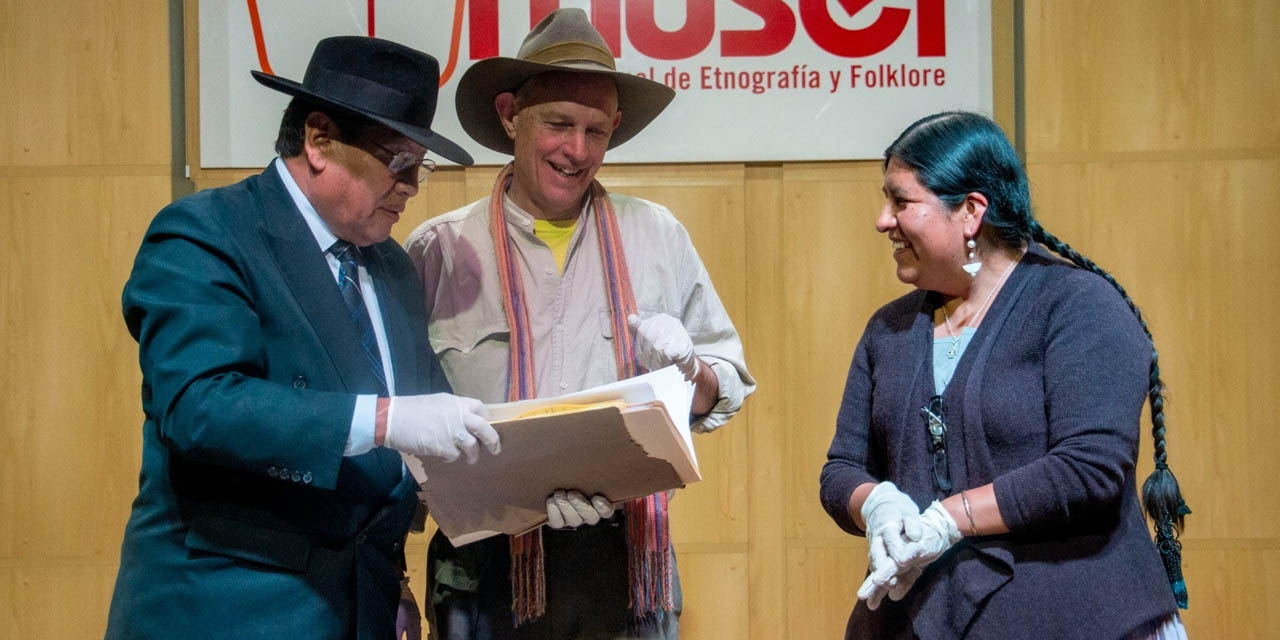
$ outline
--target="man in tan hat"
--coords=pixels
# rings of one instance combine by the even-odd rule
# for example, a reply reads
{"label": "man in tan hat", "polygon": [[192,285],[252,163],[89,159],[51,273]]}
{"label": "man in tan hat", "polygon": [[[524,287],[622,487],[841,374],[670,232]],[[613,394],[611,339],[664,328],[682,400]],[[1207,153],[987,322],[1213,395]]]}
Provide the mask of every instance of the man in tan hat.
{"label": "man in tan hat", "polygon": [[[737,334],[684,228],[664,206],[607,192],[594,178],[607,150],[637,135],[675,96],[667,86],[616,71],[609,48],[580,9],[552,11],[527,37],[515,58],[490,58],[473,65],[459,82],[456,105],[465,131],[479,143],[515,157],[499,174],[489,197],[426,222],[411,234],[406,247],[424,281],[431,342],[455,391],[490,402],[559,395],[675,364],[695,385],[694,430],[709,431],[727,422],[754,388]],[[430,544],[428,575],[434,634],[441,638],[676,638],[681,599],[667,527],[667,493],[618,504],[567,488],[547,497],[548,526],[523,536],[493,538],[454,549],[439,533]]]}
{"label": "man in tan hat", "polygon": [[172,203],[154,216],[123,292],[124,319],[139,345],[143,422],[140,485],[124,535],[106,638],[250,638],[381,639],[395,635],[404,569],[403,542],[415,514],[418,486],[404,470],[399,451],[448,459],[477,457],[481,443],[497,454],[499,443],[479,401],[449,394],[447,381],[419,326],[425,322],[420,286],[412,265],[389,231],[432,167],[427,150],[467,165],[471,156],[431,130],[438,88],[438,62],[427,54],[381,39],[341,36],[318,42],[302,83],[255,71],[259,83],[293,96],[281,121],[275,158],[262,172],[234,185],[204,191]]}

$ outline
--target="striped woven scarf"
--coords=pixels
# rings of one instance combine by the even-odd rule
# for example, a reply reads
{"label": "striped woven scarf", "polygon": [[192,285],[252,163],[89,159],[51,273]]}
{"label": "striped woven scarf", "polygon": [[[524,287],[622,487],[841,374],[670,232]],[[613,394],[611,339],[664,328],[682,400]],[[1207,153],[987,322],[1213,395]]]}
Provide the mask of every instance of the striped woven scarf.
{"label": "striped woven scarf", "polygon": [[[624,506],[628,555],[629,605],[636,617],[642,618],[674,609],[673,568],[669,555],[668,498],[664,491],[626,502]],[[507,164],[496,178],[490,201],[490,224],[510,334],[510,373],[508,399],[513,401],[533,397],[535,392],[532,336],[521,276],[512,252],[503,206],[503,196],[511,180],[514,164]],[[614,210],[606,190],[594,180],[591,186],[591,207],[599,240],[606,291],[609,299],[614,338],[613,343],[618,379],[637,376],[642,371],[636,360],[627,318],[637,310]],[[511,538],[513,614],[517,625],[541,617],[545,612],[546,598],[542,535],[542,528]]]}

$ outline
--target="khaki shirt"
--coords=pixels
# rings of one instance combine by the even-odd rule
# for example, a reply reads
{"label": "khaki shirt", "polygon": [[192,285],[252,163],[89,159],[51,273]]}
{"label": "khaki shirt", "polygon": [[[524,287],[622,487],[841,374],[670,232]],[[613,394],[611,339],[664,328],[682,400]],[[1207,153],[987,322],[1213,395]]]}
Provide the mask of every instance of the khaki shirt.
{"label": "khaki shirt", "polygon": [[[425,288],[430,341],[456,393],[492,403],[508,400],[509,334],[489,224],[489,197],[432,219],[415,229],[406,242],[406,249],[417,268]],[[584,206],[561,274],[550,249],[534,233],[533,218],[504,196],[504,207],[514,259],[523,280],[533,341],[535,397],[551,397],[617,381],[612,330],[594,214]],[[685,229],[666,208],[641,199],[611,194],[640,317],[666,313],[680,320],[692,338],[696,354],[711,366],[719,382],[719,399],[709,414],[695,421],[694,430],[707,431],[717,428],[735,414],[756,385],[745,366],[740,340]]]}

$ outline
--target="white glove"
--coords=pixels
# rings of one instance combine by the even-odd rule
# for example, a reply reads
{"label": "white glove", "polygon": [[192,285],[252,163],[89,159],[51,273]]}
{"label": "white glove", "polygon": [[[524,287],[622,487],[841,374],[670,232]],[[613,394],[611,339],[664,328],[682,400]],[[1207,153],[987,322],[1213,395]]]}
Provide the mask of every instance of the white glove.
{"label": "white glove", "polygon": [[892,601],[899,601],[905,596],[923,571],[923,566],[903,569],[890,557],[885,549],[883,538],[876,537],[871,540],[869,558],[870,571],[857,593],[858,599],[867,600],[867,605],[870,610],[876,610],[886,594]]}
{"label": "white glove", "polygon": [[666,313],[660,313],[642,320],[633,313],[628,318],[628,324],[632,331],[635,344],[636,356],[642,366],[651,371],[657,370],[675,364],[687,380],[693,380],[698,372],[698,362],[693,347],[692,339],[680,321]]}
{"label": "white glove", "polygon": [[908,569],[896,576],[889,586],[888,593],[889,600],[899,601],[907,594],[924,570],[925,566],[920,566],[914,568]]}
{"label": "white glove", "polygon": [[437,457],[451,462],[464,454],[469,464],[478,460],[480,443],[494,455],[500,452],[499,436],[487,420],[487,410],[479,400],[442,393],[428,395],[394,396],[390,399],[384,443],[386,447],[414,455]]}
{"label": "white glove", "polygon": [[610,518],[614,513],[614,507],[602,494],[594,494],[589,502],[579,490],[557,490],[547,498],[546,506],[548,518],[548,526],[554,529],[574,528],[584,525],[596,525],[600,520]]}
{"label": "white glove", "polygon": [[892,561],[885,549],[883,540],[880,536],[869,537],[869,573],[857,592],[857,598],[861,600],[867,600],[867,605],[870,610],[877,609],[882,599],[887,592],[890,581],[897,575],[898,565]]}
{"label": "white glove", "polygon": [[866,525],[866,532],[869,542],[876,538],[882,538],[886,552],[899,564],[904,564],[898,559],[906,557],[904,549],[906,543],[918,540],[922,534],[921,517],[918,506],[909,496],[902,492],[891,482],[885,481],[876,485],[867,497],[861,508],[861,514]]}
{"label": "white glove", "polygon": [[895,562],[905,568],[921,568],[929,564],[962,538],[962,536],[954,519],[939,501],[934,500],[921,515],[920,522],[922,535],[914,542],[909,543],[898,553],[890,552]]}
{"label": "white glove", "polygon": [[867,600],[868,608],[875,611],[886,594],[895,601],[903,598],[922,571],[911,567],[904,567],[894,558],[907,556],[907,544],[916,540],[922,535],[921,517],[915,502],[892,483],[886,481],[878,484],[868,495],[861,508],[869,544],[869,573],[857,592],[858,599]]}

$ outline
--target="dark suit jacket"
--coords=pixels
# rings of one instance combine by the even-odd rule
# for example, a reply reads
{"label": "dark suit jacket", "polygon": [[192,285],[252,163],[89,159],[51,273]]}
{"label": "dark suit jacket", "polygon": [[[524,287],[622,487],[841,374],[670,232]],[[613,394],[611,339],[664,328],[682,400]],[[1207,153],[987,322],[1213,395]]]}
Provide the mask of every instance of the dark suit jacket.
{"label": "dark suit jacket", "polygon": [[[140,488],[126,529],[107,631],[107,638],[391,638],[403,565],[403,542],[416,504],[416,487],[394,452],[379,448],[360,456],[343,457],[357,394],[379,391],[330,267],[274,167],[232,186],[201,192],[173,203],[157,215],[145,236],[122,298],[127,329],[139,342],[144,422]],[[392,239],[365,250],[389,340],[397,394],[442,392],[449,388],[426,338],[422,289],[407,255]]]}
{"label": "dark suit jacket", "polygon": [[[846,638],[1119,638],[1143,624],[1176,611],[1171,589],[1139,507],[1134,473],[1152,346],[1120,294],[1101,277],[1057,260],[1035,245],[1008,278],[970,342],[942,396],[951,493],[993,483],[1000,512],[1012,533],[963,540],[930,565],[901,602],[884,601],[875,612],[857,601],[846,631]],[[848,497],[859,484],[890,479],[922,508],[945,495],[935,489],[926,422],[920,411],[934,393],[932,357],[933,315],[941,297],[918,289],[879,309],[869,322],[855,353],[821,483],[821,499],[830,516],[847,532],[862,535],[849,514]]]}

